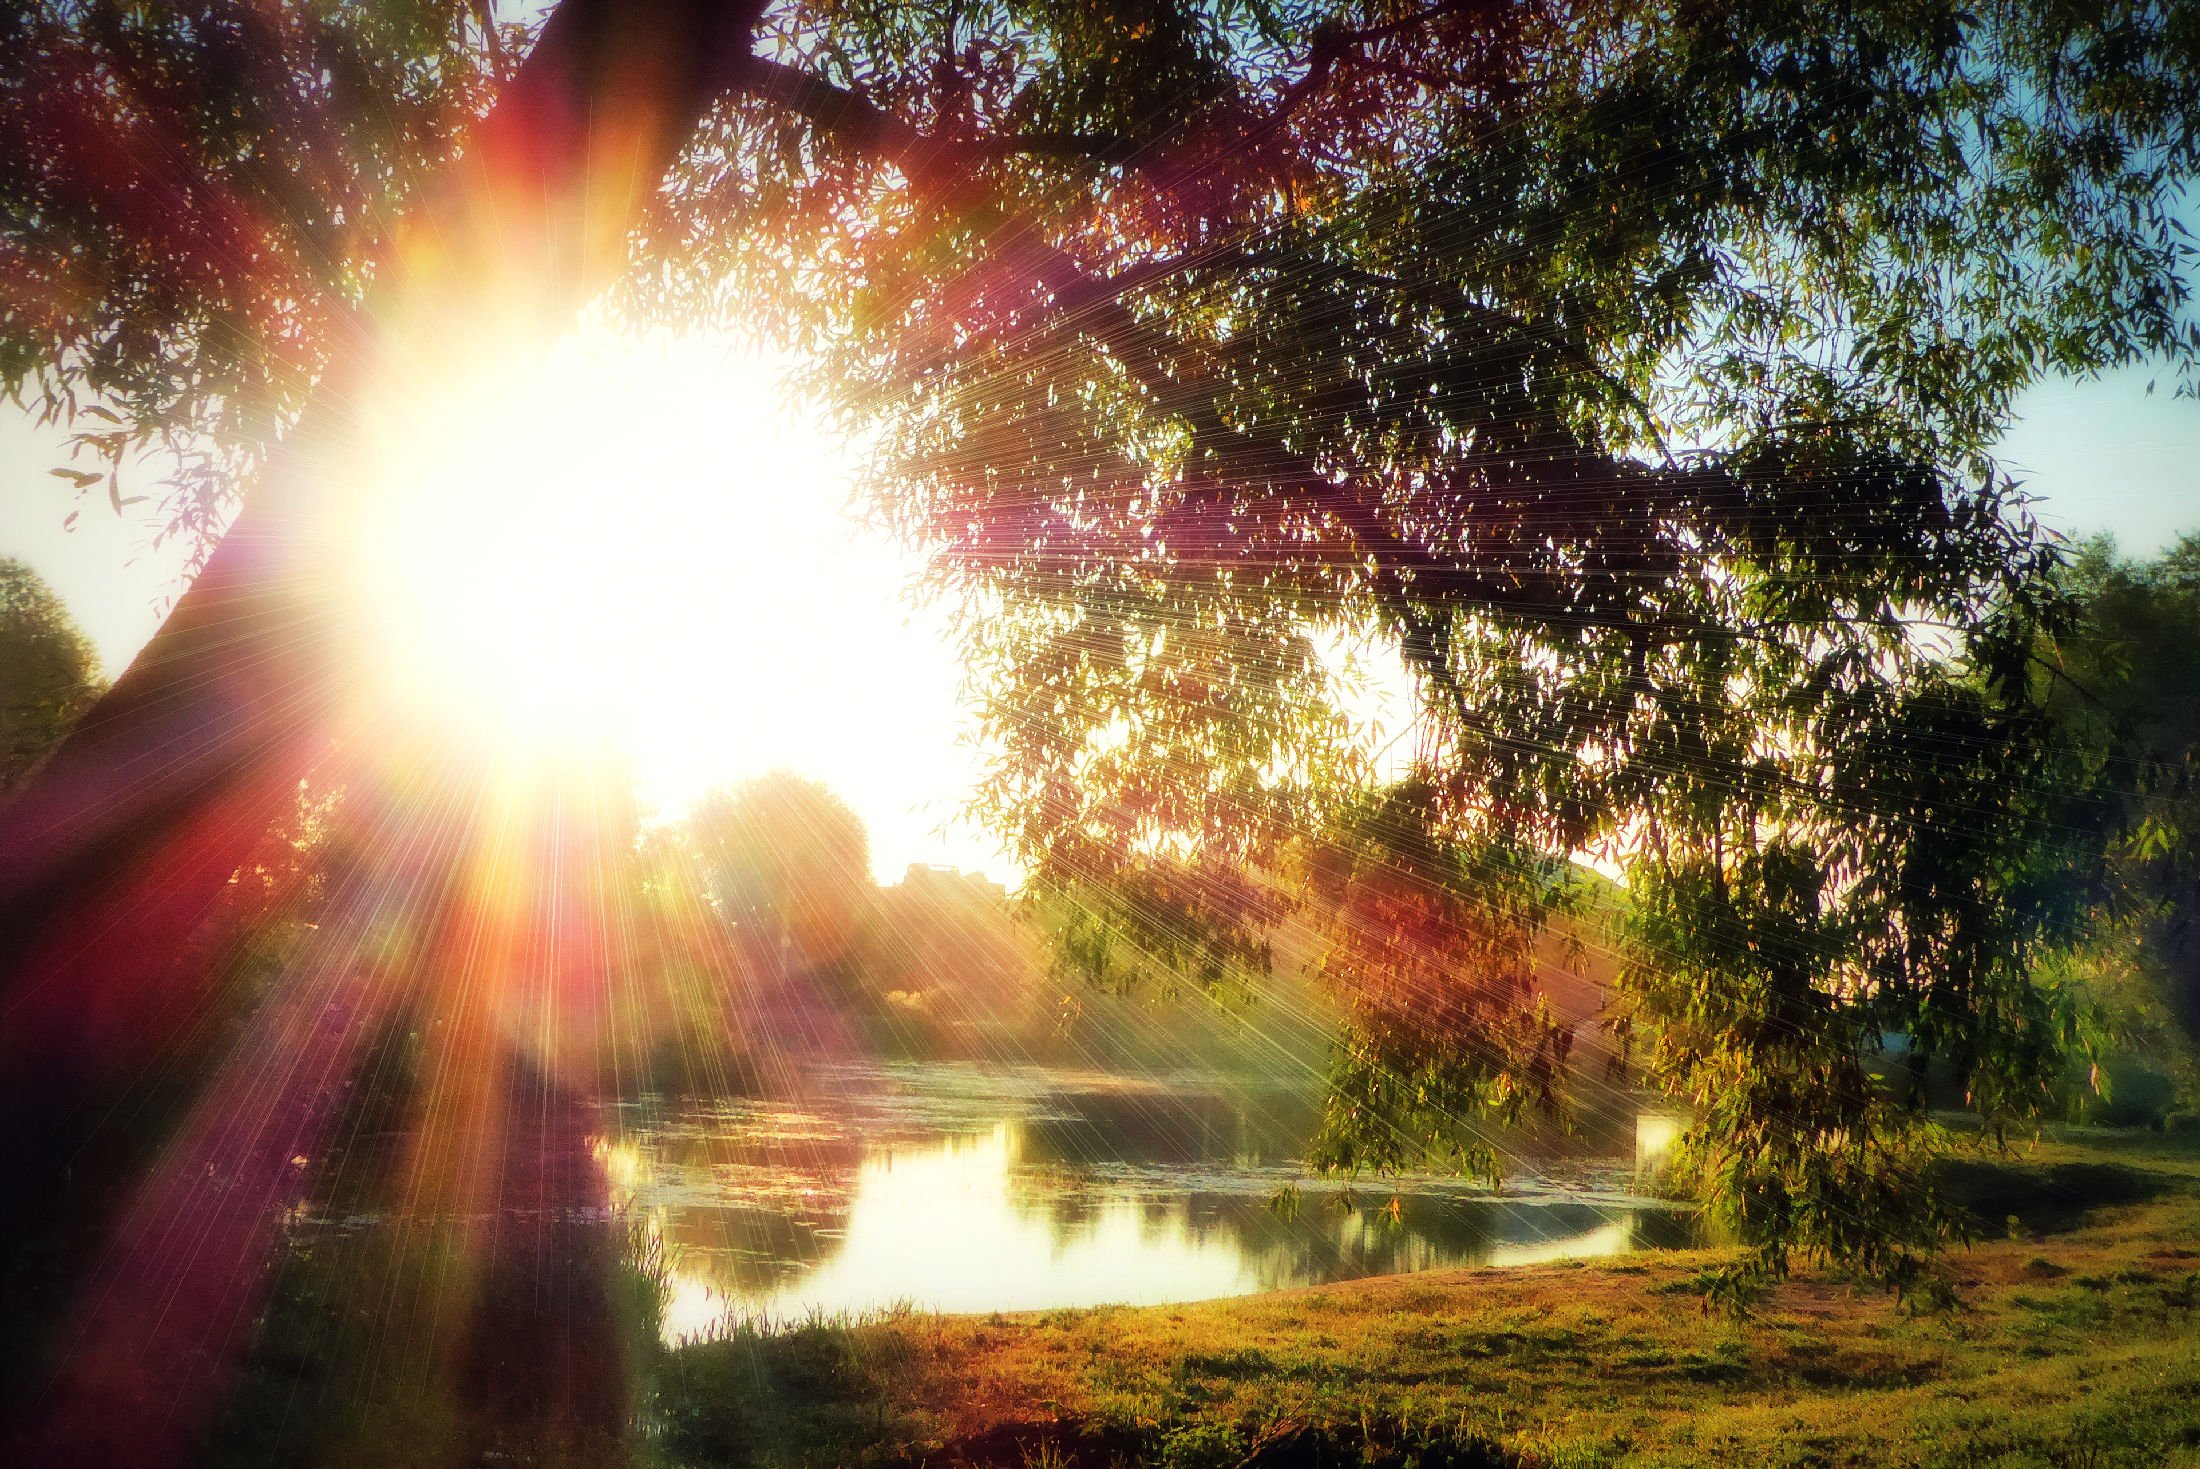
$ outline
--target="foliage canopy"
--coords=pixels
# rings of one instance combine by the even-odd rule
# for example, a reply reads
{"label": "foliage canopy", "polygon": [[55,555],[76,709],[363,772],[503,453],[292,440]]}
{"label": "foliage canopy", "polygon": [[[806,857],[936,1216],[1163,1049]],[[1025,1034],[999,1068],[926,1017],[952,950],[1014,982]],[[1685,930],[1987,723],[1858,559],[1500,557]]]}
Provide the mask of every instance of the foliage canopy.
{"label": "foliage canopy", "polygon": [[0,391],[74,431],[80,488],[104,485],[120,509],[120,468],[146,450],[175,465],[167,507],[174,528],[201,546],[218,535],[276,436],[295,419],[327,363],[357,328],[353,314],[375,277],[378,252],[407,207],[446,166],[464,129],[490,102],[507,33],[483,32],[471,0],[405,0],[388,4],[259,6],[212,0],[172,5],[37,0],[0,14],[0,309]]}
{"label": "foliage canopy", "polygon": [[[1920,1096],[1876,1080],[1870,1058],[1887,1045],[1955,1067],[1988,1119],[2020,1115],[2043,1097],[2077,1021],[2030,961],[2069,919],[2042,867],[2051,742],[2025,672],[2053,557],[1987,454],[2015,391],[2035,376],[2165,356],[2188,381],[2200,353],[2176,191],[2195,163],[2200,27],[2178,7],[1638,5],[1140,6],[1097,21],[1080,7],[853,7],[774,13],[772,59],[718,116],[668,194],[636,301],[683,315],[756,300],[817,355],[816,385],[882,431],[882,513],[934,551],[941,587],[963,600],[986,732],[1000,753],[982,800],[1041,882],[1075,892],[1123,950],[1258,966],[1258,932],[1303,863],[1343,872],[1343,897],[1319,902],[1360,1020],[1339,1073],[1353,1159],[1383,1164],[1473,1128],[1473,1106],[1547,1094],[1562,1047],[1515,976],[1524,937],[1562,896],[1555,859],[1602,847],[1625,867],[1634,901],[1624,1002],[1656,1079],[1694,1109],[1693,1165],[1772,1273],[1798,1240],[1904,1282],[1944,1223],[1929,1200]],[[1344,717],[1330,646],[1369,638],[1394,648],[1422,695],[1409,776],[1392,794]]]}
{"label": "foliage canopy", "polygon": [[728,921],[763,934],[770,944],[811,964],[826,963],[844,956],[872,890],[868,833],[857,813],[823,784],[781,771],[708,793],[689,812],[685,828],[714,904]]}

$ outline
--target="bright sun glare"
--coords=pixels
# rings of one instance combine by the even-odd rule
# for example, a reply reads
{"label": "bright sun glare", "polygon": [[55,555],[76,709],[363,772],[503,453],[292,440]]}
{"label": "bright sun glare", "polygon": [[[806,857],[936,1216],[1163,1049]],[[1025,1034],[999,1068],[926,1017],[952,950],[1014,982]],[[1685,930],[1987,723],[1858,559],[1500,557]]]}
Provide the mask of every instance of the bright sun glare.
{"label": "bright sun glare", "polygon": [[859,524],[851,505],[858,456],[780,387],[783,364],[720,339],[698,336],[630,338],[590,327],[567,337],[545,361],[493,377],[494,392],[458,394],[392,421],[362,558],[387,686],[410,717],[438,720],[513,748],[613,748],[629,762],[644,802],[672,814],[707,787],[783,767],[826,781],[867,819],[878,871],[891,877],[912,860],[1000,868],[1000,858],[968,831],[936,831],[976,774],[958,739],[957,664],[938,617],[912,612],[904,592],[919,563],[914,554]]}

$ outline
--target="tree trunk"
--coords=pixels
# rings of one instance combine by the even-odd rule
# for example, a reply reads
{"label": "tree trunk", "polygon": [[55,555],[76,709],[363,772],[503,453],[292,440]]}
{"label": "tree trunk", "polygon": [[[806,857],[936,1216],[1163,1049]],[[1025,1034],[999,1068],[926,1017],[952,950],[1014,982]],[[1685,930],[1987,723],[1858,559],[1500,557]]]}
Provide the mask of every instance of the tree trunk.
{"label": "tree trunk", "polygon": [[[0,1172],[10,1191],[15,1326],[47,1326],[161,1123],[117,1099],[147,1091],[209,1013],[221,956],[195,952],[193,939],[243,863],[334,748],[374,736],[354,673],[358,617],[343,569],[339,507],[360,441],[353,406],[524,320],[547,342],[621,268],[631,228],[708,106],[727,54],[747,54],[762,0],[722,5],[709,0],[563,0],[458,164],[390,242],[377,290],[297,426],[280,447],[236,523],[153,640],[76,731],[0,812],[0,1108]],[[28,1352],[21,1329],[11,1332],[6,1356]],[[183,1077],[168,1090],[185,1097],[200,1079]]]}
{"label": "tree trunk", "polygon": [[522,302],[546,339],[614,275],[639,212],[707,106],[716,53],[747,44],[760,5],[565,0],[446,184],[400,229],[371,309],[209,564],[138,659],[0,814],[0,1041],[8,1058],[54,1047],[86,1064],[131,1066],[159,1047],[173,997],[160,992],[176,950],[339,733],[350,626],[330,505],[357,440],[351,404],[466,345],[467,312],[481,301]]}

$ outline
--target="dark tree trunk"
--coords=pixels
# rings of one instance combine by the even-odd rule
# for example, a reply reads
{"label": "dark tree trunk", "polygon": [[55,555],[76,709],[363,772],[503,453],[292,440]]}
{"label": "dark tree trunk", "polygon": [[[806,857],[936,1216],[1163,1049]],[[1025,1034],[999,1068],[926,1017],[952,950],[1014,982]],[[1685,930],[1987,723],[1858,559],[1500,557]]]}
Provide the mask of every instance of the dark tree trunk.
{"label": "dark tree trunk", "polygon": [[[0,1178],[8,1179],[11,1260],[3,1366],[12,1387],[36,1391],[35,1344],[82,1282],[86,1256],[106,1239],[168,1117],[181,1116],[201,1078],[169,1074],[215,1003],[223,964],[195,940],[241,865],[336,748],[371,744],[373,729],[348,715],[355,624],[333,517],[357,439],[350,405],[464,344],[471,303],[524,301],[547,340],[616,273],[638,214],[706,109],[728,53],[747,54],[762,1],[563,0],[460,163],[391,242],[382,283],[306,411],[232,529],[154,639],[79,728],[0,812]],[[209,1322],[163,1318],[162,1335],[180,1342]]]}

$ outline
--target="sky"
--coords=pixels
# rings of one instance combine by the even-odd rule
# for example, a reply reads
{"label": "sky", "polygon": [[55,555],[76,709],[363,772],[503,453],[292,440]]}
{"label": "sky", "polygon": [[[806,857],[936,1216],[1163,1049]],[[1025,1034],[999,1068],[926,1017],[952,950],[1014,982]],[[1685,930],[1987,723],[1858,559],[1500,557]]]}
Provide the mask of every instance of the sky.
{"label": "sky", "polygon": [[[784,767],[827,783],[865,818],[882,881],[921,861],[1014,877],[1007,856],[957,814],[980,770],[958,697],[960,666],[943,615],[913,606],[907,592],[919,561],[852,514],[859,450],[831,436],[781,390],[782,363],[713,337],[621,338],[583,331],[545,364],[512,371],[453,428],[449,412],[397,420],[373,508],[359,525],[362,582],[379,588],[375,631],[394,703],[449,711],[518,739],[539,728],[597,725],[628,749],[645,802],[670,817],[706,788]],[[2153,554],[2200,525],[2200,407],[2134,369],[2087,382],[2053,381],[2029,391],[2000,450],[2050,528],[2074,537],[2109,531],[2127,554]],[[115,512],[102,485],[85,498],[49,471],[66,462],[61,430],[0,410],[0,555],[27,560],[65,600],[112,673],[127,665],[183,584],[185,548],[157,547],[157,499]]]}
{"label": "sky", "polygon": [[2176,397],[2168,377],[2137,366],[2092,381],[2050,380],[2027,391],[2018,407],[2017,421],[1998,447],[2003,464],[2042,502],[2035,508],[2045,523],[2069,536],[2111,532],[2126,555],[2149,556],[2167,548],[2182,534],[2200,532],[2200,401]]}

